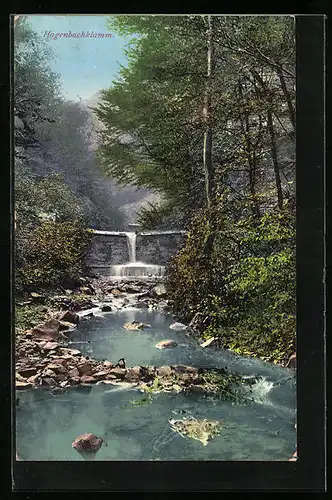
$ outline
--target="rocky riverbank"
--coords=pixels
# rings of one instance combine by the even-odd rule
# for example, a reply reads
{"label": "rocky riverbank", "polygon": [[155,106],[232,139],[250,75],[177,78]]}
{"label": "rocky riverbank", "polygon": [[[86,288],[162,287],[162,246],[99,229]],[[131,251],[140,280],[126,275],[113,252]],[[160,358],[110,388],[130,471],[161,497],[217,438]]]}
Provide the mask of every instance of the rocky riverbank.
{"label": "rocky riverbank", "polygon": [[[44,386],[52,388],[64,389],[79,385],[126,383],[138,385],[142,390],[154,392],[165,391],[206,393],[231,392],[231,387],[239,384],[240,380],[224,371],[218,373],[214,370],[209,375],[198,368],[183,365],[165,366],[142,366],[126,367],[124,361],[110,360],[99,361],[85,356],[78,350],[69,348],[71,334],[80,322],[90,320],[96,313],[115,311],[132,307],[167,310],[168,306],[166,290],[163,284],[153,279],[142,281],[135,280],[123,282],[113,281],[109,278],[91,278],[84,280],[81,286],[75,290],[69,290],[46,297],[41,294],[33,293],[22,302],[18,302],[17,309],[36,305],[43,310],[44,320],[28,329],[17,331],[15,348],[16,354],[15,372],[17,389]],[[177,330],[187,330],[193,334],[200,318],[196,317],[189,326],[174,322],[171,328]],[[170,348],[177,344],[173,341],[166,339],[158,344],[155,348]],[[148,324],[124,324],[126,330],[149,328]],[[210,342],[201,344],[204,348]],[[294,356],[291,361],[294,365]]]}

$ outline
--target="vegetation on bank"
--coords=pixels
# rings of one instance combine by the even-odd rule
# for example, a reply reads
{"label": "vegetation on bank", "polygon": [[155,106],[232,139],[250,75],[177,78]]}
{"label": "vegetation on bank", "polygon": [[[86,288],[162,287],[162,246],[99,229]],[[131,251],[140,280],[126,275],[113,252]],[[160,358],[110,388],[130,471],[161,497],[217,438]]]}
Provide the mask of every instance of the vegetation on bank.
{"label": "vegetation on bank", "polygon": [[59,176],[53,176],[38,181],[32,180],[27,177],[19,176],[15,184],[15,214],[14,253],[15,283],[16,293],[19,295],[36,290],[42,290],[61,286],[67,288],[74,287],[78,284],[78,280],[84,271],[84,261],[90,238],[83,215],[77,202],[69,189]]}

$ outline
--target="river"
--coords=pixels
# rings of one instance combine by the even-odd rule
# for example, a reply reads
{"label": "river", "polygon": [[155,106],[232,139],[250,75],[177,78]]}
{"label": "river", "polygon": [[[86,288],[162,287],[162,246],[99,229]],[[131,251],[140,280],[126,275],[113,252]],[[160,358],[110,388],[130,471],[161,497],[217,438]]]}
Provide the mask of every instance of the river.
{"label": "river", "polygon": [[[252,397],[254,401],[247,404],[239,404],[197,394],[190,395],[165,393],[155,394],[151,401],[141,400],[145,396],[134,388],[117,387],[100,385],[89,387],[72,388],[59,393],[42,388],[19,391],[20,403],[16,412],[16,443],[22,460],[83,460],[70,444],[79,434],[90,432],[103,437],[106,443],[96,455],[95,460],[224,460],[228,461],[245,460],[288,460],[296,448],[296,432],[294,428],[296,411],[296,391],[295,376],[292,370],[247,357],[238,356],[227,350],[219,350],[209,347],[204,349],[182,331],[178,332],[169,328],[174,321],[171,315],[164,312],[130,308],[104,313],[81,323],[71,337],[71,347],[81,350],[83,354],[99,360],[107,359],[113,362],[124,357],[128,366],[143,365],[165,365],[182,363],[198,367],[226,367],[231,371],[247,375],[258,375],[262,377],[253,387]],[[175,433],[170,427],[168,419],[186,417],[222,420],[221,432],[205,446],[199,441]],[[138,321],[151,325],[150,329],[129,332],[123,328],[124,323]],[[175,339],[179,346],[159,351],[154,345],[162,339]]]}

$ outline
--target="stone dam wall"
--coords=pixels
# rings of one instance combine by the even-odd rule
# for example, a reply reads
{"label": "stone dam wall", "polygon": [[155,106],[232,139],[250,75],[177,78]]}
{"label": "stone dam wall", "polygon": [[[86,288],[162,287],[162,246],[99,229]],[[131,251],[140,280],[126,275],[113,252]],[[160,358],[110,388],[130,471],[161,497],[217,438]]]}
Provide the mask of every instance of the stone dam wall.
{"label": "stone dam wall", "polygon": [[[137,233],[136,240],[136,260],[148,264],[163,266],[167,265],[172,257],[180,249],[184,242],[186,237],[186,232],[154,233],[143,233]],[[128,263],[129,259],[128,238],[126,233],[115,233],[106,234],[106,232],[96,231],[93,235],[92,242],[87,259],[87,266],[92,269],[95,268],[106,268],[113,265],[122,265]]]}

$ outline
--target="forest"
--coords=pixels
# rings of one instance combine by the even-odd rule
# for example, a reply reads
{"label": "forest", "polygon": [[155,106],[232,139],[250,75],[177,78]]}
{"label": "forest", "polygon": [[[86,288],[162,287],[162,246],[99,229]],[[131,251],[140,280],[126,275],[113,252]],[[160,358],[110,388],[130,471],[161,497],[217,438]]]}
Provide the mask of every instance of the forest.
{"label": "forest", "polygon": [[124,220],[106,179],[115,179],[123,186],[133,186],[157,193],[159,201],[150,203],[139,212],[140,229],[183,229],[188,233],[184,244],[167,268],[166,287],[172,311],[180,321],[190,322],[194,317],[203,339],[216,338],[221,348],[283,364],[295,349],[295,21],[289,16],[246,17],[212,16],[120,16],[108,17],[107,29],[118,36],[134,35],[126,49],[127,65],[120,68],[119,77],[101,92],[101,99],[91,110],[83,103],[69,101],[62,97],[60,77],[50,70],[51,50],[23,18],[15,29],[14,85],[15,145],[15,289],[18,297],[40,290],[75,287],[86,271],[84,258],[90,241],[89,228],[121,228]]}

